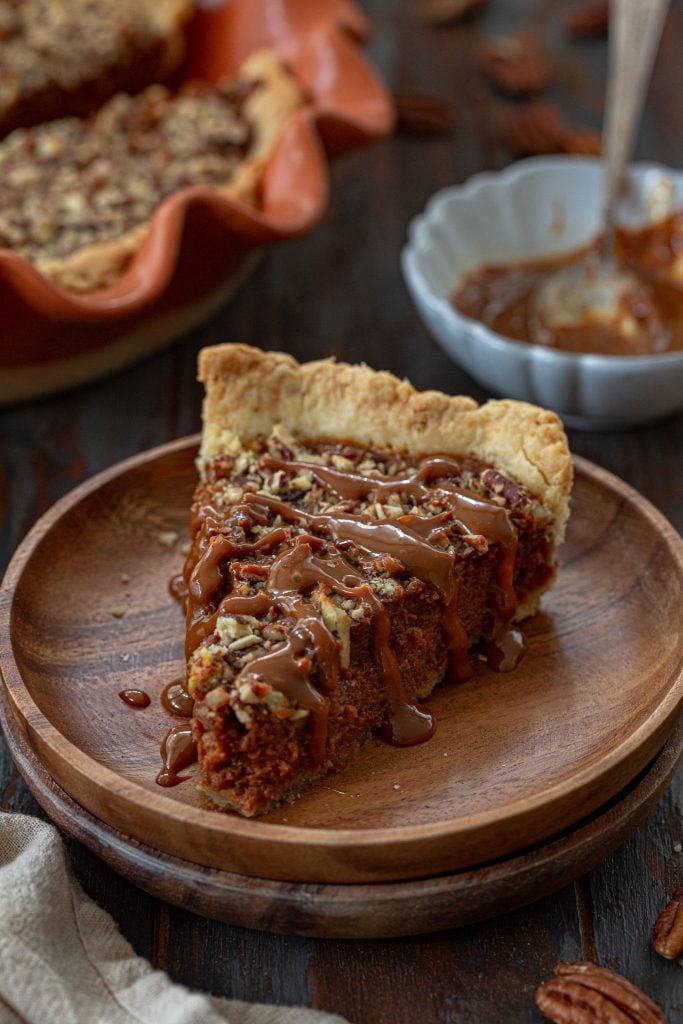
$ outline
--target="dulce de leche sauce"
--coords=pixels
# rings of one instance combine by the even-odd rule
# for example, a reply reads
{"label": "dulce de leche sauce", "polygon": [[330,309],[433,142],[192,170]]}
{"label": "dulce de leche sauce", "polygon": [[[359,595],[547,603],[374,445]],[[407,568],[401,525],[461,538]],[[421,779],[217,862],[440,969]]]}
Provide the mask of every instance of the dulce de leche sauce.
{"label": "dulce de leche sauce", "polygon": [[658,223],[639,230],[618,230],[617,235],[617,252],[620,263],[629,268],[635,276],[634,285],[623,295],[621,311],[632,326],[627,333],[615,322],[583,322],[581,326],[557,328],[544,327],[539,331],[534,308],[534,295],[545,280],[561,268],[584,260],[594,247],[586,248],[559,256],[524,262],[483,266],[469,274],[450,297],[452,305],[460,312],[487,325],[504,337],[572,352],[611,355],[641,355],[683,350],[683,211],[679,210]]}
{"label": "dulce de leche sauce", "polygon": [[[524,651],[523,637],[509,625],[518,607],[513,581],[518,537],[508,509],[453,482],[462,472],[460,463],[446,456],[425,457],[399,475],[366,474],[264,453],[259,460],[260,472],[295,478],[305,472],[323,489],[328,499],[321,508],[298,505],[258,491],[244,491],[239,501],[224,512],[207,499],[195,505],[192,523],[194,541],[184,569],[184,587],[176,580],[170,590],[187,612],[187,657],[213,635],[222,615],[265,616],[272,608],[290,624],[282,644],[255,656],[239,670],[239,686],[255,689],[265,682],[311,716],[310,758],[315,768],[325,760],[330,699],[341,673],[339,647],[311,593],[320,589],[357,602],[366,621],[372,623],[372,654],[387,695],[387,716],[380,735],[396,746],[409,746],[428,740],[436,727],[431,713],[414,701],[402,677],[392,642],[389,612],[368,582],[370,567],[388,559],[402,571],[430,585],[440,600],[449,677],[461,681],[473,674],[468,655],[468,635],[460,618],[458,599],[460,581],[451,537],[480,537],[484,543],[495,543],[496,563],[491,582],[491,614],[495,632],[487,653],[495,667],[505,671],[514,667]],[[379,502],[398,492],[408,504],[400,517],[380,520],[358,511],[360,502]],[[236,565],[262,588],[249,594],[234,588]],[[161,751],[167,767],[170,746]],[[161,773],[159,784],[168,785],[167,774]]]}

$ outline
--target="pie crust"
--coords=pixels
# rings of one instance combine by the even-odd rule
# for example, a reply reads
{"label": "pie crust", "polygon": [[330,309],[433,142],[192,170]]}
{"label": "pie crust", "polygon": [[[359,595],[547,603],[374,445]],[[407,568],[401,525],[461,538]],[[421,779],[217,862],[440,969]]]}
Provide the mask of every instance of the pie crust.
{"label": "pie crust", "polygon": [[[200,465],[221,452],[234,452],[256,437],[269,435],[274,426],[281,424],[287,431],[303,439],[334,437],[363,444],[400,448],[413,453],[472,454],[495,467],[539,497],[552,516],[554,548],[558,547],[564,536],[568,516],[573,467],[562,422],[555,413],[528,403],[506,399],[489,401],[480,406],[467,396],[449,396],[437,391],[417,392],[409,382],[363,365],[350,365],[329,359],[300,364],[288,354],[262,351],[242,344],[227,344],[205,349],[200,353],[198,379],[205,384],[204,423]],[[520,606],[518,619],[535,612],[541,593],[535,594]]]}

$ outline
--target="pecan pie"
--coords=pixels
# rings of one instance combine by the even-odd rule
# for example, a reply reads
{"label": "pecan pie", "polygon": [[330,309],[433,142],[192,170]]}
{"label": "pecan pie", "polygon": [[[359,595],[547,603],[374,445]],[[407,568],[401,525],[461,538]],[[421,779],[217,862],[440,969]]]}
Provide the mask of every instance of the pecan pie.
{"label": "pecan pie", "polygon": [[300,89],[274,52],[259,51],[248,58],[236,79],[214,85],[187,82],[176,95],[162,85],[152,85],[134,97],[119,93],[88,119],[66,118],[28,129],[17,129],[0,143],[0,243],[30,260],[41,272],[69,290],[88,291],[107,286],[120,276],[146,236],[151,218],[162,201],[186,186],[207,186],[222,196],[256,205],[263,167],[287,120],[302,101]]}
{"label": "pecan pie", "polygon": [[20,126],[28,126],[63,116],[87,114],[119,91],[136,92],[151,83],[165,80],[180,64],[185,52],[184,28],[193,6],[191,0],[0,0],[0,136]]}
{"label": "pecan pie", "polygon": [[[200,788],[210,803],[248,816],[264,813],[326,774],[341,768],[373,733],[403,747],[428,739],[435,725],[428,710],[419,704],[441,679],[464,680],[473,672],[472,646],[499,670],[514,668],[524,649],[523,637],[514,624],[533,613],[555,574],[555,552],[567,520],[572,468],[562,424],[553,413],[516,401],[492,401],[479,408],[472,399],[416,390],[387,373],[328,361],[298,365],[290,356],[228,344],[202,351],[199,376],[206,386],[199,483],[191,517],[192,547],[173,589],[186,606],[187,689],[194,702],[192,724],[201,770]],[[177,764],[178,744],[166,742],[165,785]]]}

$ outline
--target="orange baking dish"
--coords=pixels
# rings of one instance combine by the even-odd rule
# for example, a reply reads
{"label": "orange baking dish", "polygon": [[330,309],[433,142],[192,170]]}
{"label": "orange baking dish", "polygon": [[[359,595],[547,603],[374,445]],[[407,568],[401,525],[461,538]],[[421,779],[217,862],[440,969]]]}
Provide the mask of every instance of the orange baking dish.
{"label": "orange baking dish", "polygon": [[41,275],[29,262],[7,249],[0,248],[0,307],[3,323],[0,350],[0,403],[8,403],[68,387],[119,368],[143,356],[199,323],[221,305],[248,269],[258,248],[306,233],[318,222],[325,210],[328,192],[327,156],[385,136],[393,127],[393,107],[386,89],[362,56],[360,45],[370,32],[367,20],[349,0],[226,0],[218,4],[205,1],[190,23],[188,53],[182,76],[212,81],[234,72],[250,52],[265,46],[279,51],[301,84],[310,102],[293,116],[269,160],[264,174],[259,210],[221,197],[207,187],[186,188],[164,201],[154,215],[146,239],[123,276],[109,288],[84,294],[67,291]]}

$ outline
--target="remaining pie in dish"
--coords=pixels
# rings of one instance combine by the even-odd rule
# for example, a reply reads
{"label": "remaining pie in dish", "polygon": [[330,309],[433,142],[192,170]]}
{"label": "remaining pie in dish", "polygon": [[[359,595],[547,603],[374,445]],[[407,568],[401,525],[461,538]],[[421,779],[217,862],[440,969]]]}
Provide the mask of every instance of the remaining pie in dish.
{"label": "remaining pie in dish", "polygon": [[441,679],[463,680],[472,673],[471,647],[499,669],[514,668],[523,650],[523,638],[513,624],[533,613],[555,574],[555,552],[567,522],[572,466],[562,425],[555,414],[524,403],[494,400],[480,407],[469,398],[417,391],[388,373],[327,361],[299,365],[288,355],[262,352],[242,345],[224,345],[202,351],[199,376],[206,386],[200,476],[191,518],[192,547],[175,590],[187,605],[188,691],[195,702],[192,723],[201,770],[200,788],[210,803],[249,816],[266,812],[324,775],[342,767],[366,738],[375,733],[400,746],[427,740],[435,726],[430,713],[418,704]]}
{"label": "remaining pie in dish", "polygon": [[72,291],[91,291],[112,284],[123,272],[147,235],[151,218],[164,200],[188,186],[207,186],[221,196],[256,206],[264,165],[291,114],[304,101],[298,85],[274,53],[263,50],[249,56],[236,79],[211,86],[205,83],[188,83],[175,95],[161,85],[152,85],[134,97],[119,93],[88,119],[66,118],[28,129],[18,129],[0,143],[0,243],[31,261],[43,274]]}
{"label": "remaining pie in dish", "polygon": [[192,0],[0,0],[0,136],[18,127],[25,127],[68,115],[82,116],[92,111],[119,91],[136,92],[154,82],[163,82],[177,69],[185,53],[185,25],[193,9]]}

